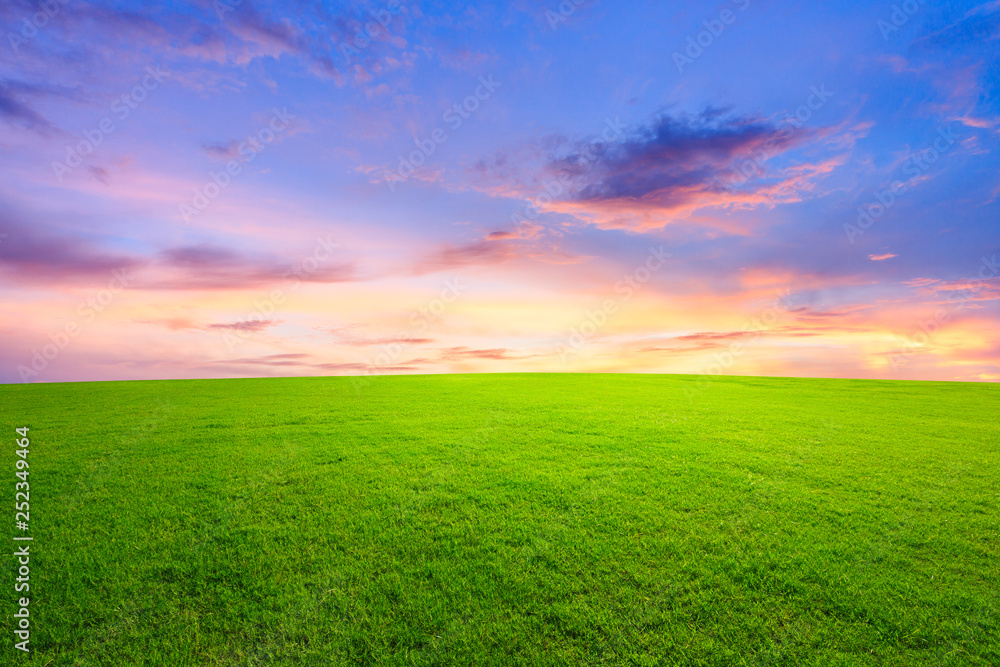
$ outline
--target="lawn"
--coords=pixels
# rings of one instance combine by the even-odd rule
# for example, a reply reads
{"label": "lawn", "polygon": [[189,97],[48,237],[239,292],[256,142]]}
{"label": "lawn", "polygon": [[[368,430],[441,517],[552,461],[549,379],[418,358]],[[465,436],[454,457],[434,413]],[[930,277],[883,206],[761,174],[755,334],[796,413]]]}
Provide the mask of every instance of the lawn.
{"label": "lawn", "polygon": [[994,384],[726,377],[713,379],[666,375],[511,374],[344,378],[0,385],[0,423],[10,444],[2,473],[13,538],[16,427],[30,426],[32,653],[13,650],[16,562],[5,548],[5,665],[1000,665],[1000,387]]}

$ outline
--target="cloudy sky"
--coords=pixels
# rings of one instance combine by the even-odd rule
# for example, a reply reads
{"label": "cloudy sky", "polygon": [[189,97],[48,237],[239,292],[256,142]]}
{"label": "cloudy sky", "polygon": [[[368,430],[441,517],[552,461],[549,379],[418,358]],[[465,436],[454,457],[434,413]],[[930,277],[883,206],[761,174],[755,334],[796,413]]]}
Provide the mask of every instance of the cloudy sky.
{"label": "cloudy sky", "polygon": [[1000,377],[1000,2],[663,2],[564,0],[473,3],[385,0],[345,2],[6,0],[0,14],[0,382],[299,375],[530,371],[609,371],[997,381]]}

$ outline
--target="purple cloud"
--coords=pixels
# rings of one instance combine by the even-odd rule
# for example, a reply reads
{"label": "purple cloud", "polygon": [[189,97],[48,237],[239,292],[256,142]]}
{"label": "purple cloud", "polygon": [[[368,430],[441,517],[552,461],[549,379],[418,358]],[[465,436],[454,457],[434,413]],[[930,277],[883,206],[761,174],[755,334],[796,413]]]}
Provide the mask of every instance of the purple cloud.
{"label": "purple cloud", "polygon": [[729,190],[738,162],[759,151],[774,155],[794,147],[808,135],[804,130],[780,126],[768,121],[751,117],[723,117],[719,110],[711,110],[693,118],[660,116],[647,126],[635,128],[620,141],[608,143],[576,142],[560,148],[546,166],[548,172],[566,175],[570,188],[564,199],[581,202],[603,202],[642,203],[668,208],[680,207],[706,194],[719,194]]}

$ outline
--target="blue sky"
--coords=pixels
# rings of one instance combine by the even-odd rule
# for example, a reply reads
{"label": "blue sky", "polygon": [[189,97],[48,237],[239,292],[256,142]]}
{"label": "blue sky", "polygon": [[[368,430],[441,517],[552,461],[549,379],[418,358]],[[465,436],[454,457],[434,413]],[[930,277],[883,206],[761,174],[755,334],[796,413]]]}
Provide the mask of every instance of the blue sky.
{"label": "blue sky", "polygon": [[[0,271],[6,307],[0,379],[4,382],[292,374],[554,370],[820,375],[979,380],[1000,380],[997,280],[1000,111],[997,92],[1000,3],[795,3],[511,2],[471,6],[449,2],[279,3],[250,2],[121,3],[15,0],[0,8],[0,234]],[[422,316],[455,279],[467,285],[431,319]],[[764,330],[746,328],[786,293],[790,300]],[[649,262],[657,268],[628,295],[614,288]],[[80,304],[103,295],[107,302],[92,319],[81,314]],[[113,271],[124,268],[132,277],[112,290]],[[316,263],[294,284],[289,272]],[[608,297],[622,302],[601,317]],[[418,321],[423,334],[403,336]]]}

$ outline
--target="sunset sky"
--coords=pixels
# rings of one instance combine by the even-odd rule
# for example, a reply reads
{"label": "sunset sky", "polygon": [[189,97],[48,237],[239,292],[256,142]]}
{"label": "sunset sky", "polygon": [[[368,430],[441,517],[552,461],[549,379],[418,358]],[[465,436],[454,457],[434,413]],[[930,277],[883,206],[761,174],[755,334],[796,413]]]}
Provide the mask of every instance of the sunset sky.
{"label": "sunset sky", "polygon": [[666,2],[523,0],[493,3],[384,1],[360,2],[110,2],[6,0],[0,11],[0,382],[311,375],[534,371],[643,372],[998,381],[1000,368],[1000,2]]}

